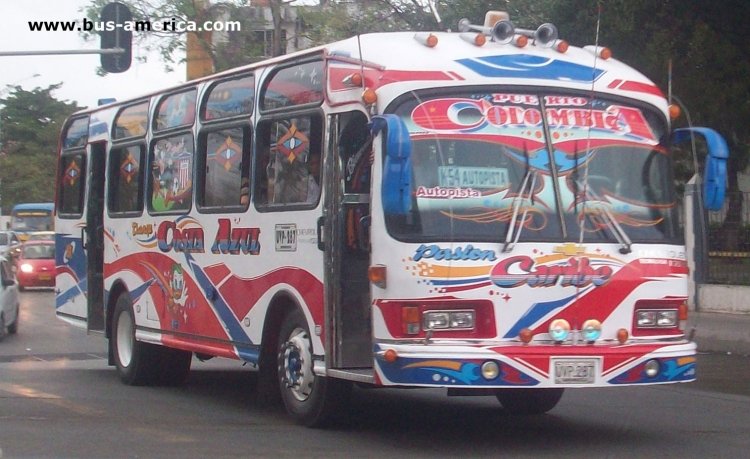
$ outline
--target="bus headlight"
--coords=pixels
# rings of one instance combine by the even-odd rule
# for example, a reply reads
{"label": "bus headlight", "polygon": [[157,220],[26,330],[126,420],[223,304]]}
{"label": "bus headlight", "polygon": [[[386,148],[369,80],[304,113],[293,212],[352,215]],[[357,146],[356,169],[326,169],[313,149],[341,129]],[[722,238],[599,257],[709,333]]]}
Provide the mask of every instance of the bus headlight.
{"label": "bus headlight", "polygon": [[33,267],[32,265],[27,263],[24,263],[20,265],[20,270],[25,273],[32,273],[33,271]]}
{"label": "bus headlight", "polygon": [[475,328],[475,315],[474,311],[466,310],[443,310],[441,311],[425,311],[423,314],[423,328],[426,330],[445,330],[449,329],[464,330],[469,330]]}
{"label": "bus headlight", "polygon": [[671,309],[669,310],[638,310],[636,313],[636,323],[639,328],[672,328],[678,325],[679,317],[677,309]]}

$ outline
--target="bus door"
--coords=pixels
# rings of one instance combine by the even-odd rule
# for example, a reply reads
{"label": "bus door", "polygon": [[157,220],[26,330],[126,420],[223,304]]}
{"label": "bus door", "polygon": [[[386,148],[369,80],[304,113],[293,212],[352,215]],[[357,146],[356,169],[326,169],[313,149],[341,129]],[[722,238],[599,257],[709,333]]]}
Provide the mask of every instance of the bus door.
{"label": "bus door", "polygon": [[[106,142],[96,142],[63,150],[61,159],[56,228],[56,262],[58,269],[56,280],[56,312],[59,317],[91,330],[103,331],[103,298],[102,271],[103,266],[101,245],[103,238],[103,200]],[[75,143],[75,132],[88,129],[88,120],[83,118],[72,122],[66,134],[65,143]],[[66,137],[73,137],[69,142]]]}
{"label": "bus door", "polygon": [[372,368],[372,337],[369,282],[367,272],[370,261],[369,240],[371,141],[367,124],[368,120],[364,113],[356,111],[332,116],[329,123],[330,145],[327,177],[334,178],[328,185],[327,214],[331,216],[330,244],[325,245],[332,252],[326,259],[333,265],[325,271],[330,274],[326,280],[328,312],[333,316],[332,344],[333,368]]}
{"label": "bus door", "polygon": [[85,214],[86,222],[83,244],[86,255],[86,273],[88,289],[87,302],[87,331],[104,331],[104,298],[103,275],[104,229],[103,223],[105,178],[106,170],[105,170],[107,142],[102,141],[91,144],[90,149],[90,163],[88,171],[88,191]]}

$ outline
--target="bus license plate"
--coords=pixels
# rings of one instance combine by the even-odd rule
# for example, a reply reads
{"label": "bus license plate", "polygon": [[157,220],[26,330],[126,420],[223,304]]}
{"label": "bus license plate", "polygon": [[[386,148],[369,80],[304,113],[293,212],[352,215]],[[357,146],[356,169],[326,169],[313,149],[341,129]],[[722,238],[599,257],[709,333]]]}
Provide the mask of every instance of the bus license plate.
{"label": "bus license plate", "polygon": [[596,359],[556,359],[554,362],[554,376],[556,384],[592,384],[595,382],[596,368]]}

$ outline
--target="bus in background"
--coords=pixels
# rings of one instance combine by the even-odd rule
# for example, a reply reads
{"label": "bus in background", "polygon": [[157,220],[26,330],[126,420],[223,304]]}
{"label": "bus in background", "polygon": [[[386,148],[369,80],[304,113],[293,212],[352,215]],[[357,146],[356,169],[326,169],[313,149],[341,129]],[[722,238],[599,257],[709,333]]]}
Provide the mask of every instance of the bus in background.
{"label": "bus in background", "polygon": [[54,203],[49,202],[47,203],[27,203],[17,204],[13,207],[11,212],[10,229],[16,232],[19,238],[23,241],[27,240],[31,233],[43,231],[54,231]]}
{"label": "bus in background", "polygon": [[547,23],[534,32],[515,29],[506,15],[488,14],[484,27],[462,21],[459,32],[368,34],[242,67],[134,99],[78,112],[67,119],[61,134],[57,190],[57,316],[108,339],[108,358],[125,384],[180,384],[187,379],[193,358],[223,357],[251,363],[259,368],[258,390],[281,399],[291,417],[307,425],[323,425],[343,412],[351,386],[446,388],[449,395],[492,395],[512,414],[541,414],[555,407],[565,390],[688,382],[696,378],[696,347],[685,332],[689,274],[672,175],[671,145],[694,137],[706,139],[704,205],[715,210],[723,202],[726,144],[714,130],[695,128],[671,131],[670,106],[661,91],[643,75],[613,58],[605,47],[569,47]]}

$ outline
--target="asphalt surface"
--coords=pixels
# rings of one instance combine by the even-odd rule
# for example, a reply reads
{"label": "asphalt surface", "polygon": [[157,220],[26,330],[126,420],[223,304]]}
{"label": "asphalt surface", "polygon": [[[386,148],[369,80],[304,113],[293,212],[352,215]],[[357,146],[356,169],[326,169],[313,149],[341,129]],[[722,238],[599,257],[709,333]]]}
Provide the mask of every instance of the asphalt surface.
{"label": "asphalt surface", "polygon": [[689,311],[688,320],[688,330],[694,332],[693,339],[697,344],[699,352],[718,352],[731,354],[750,355],[750,314],[739,314]]}

